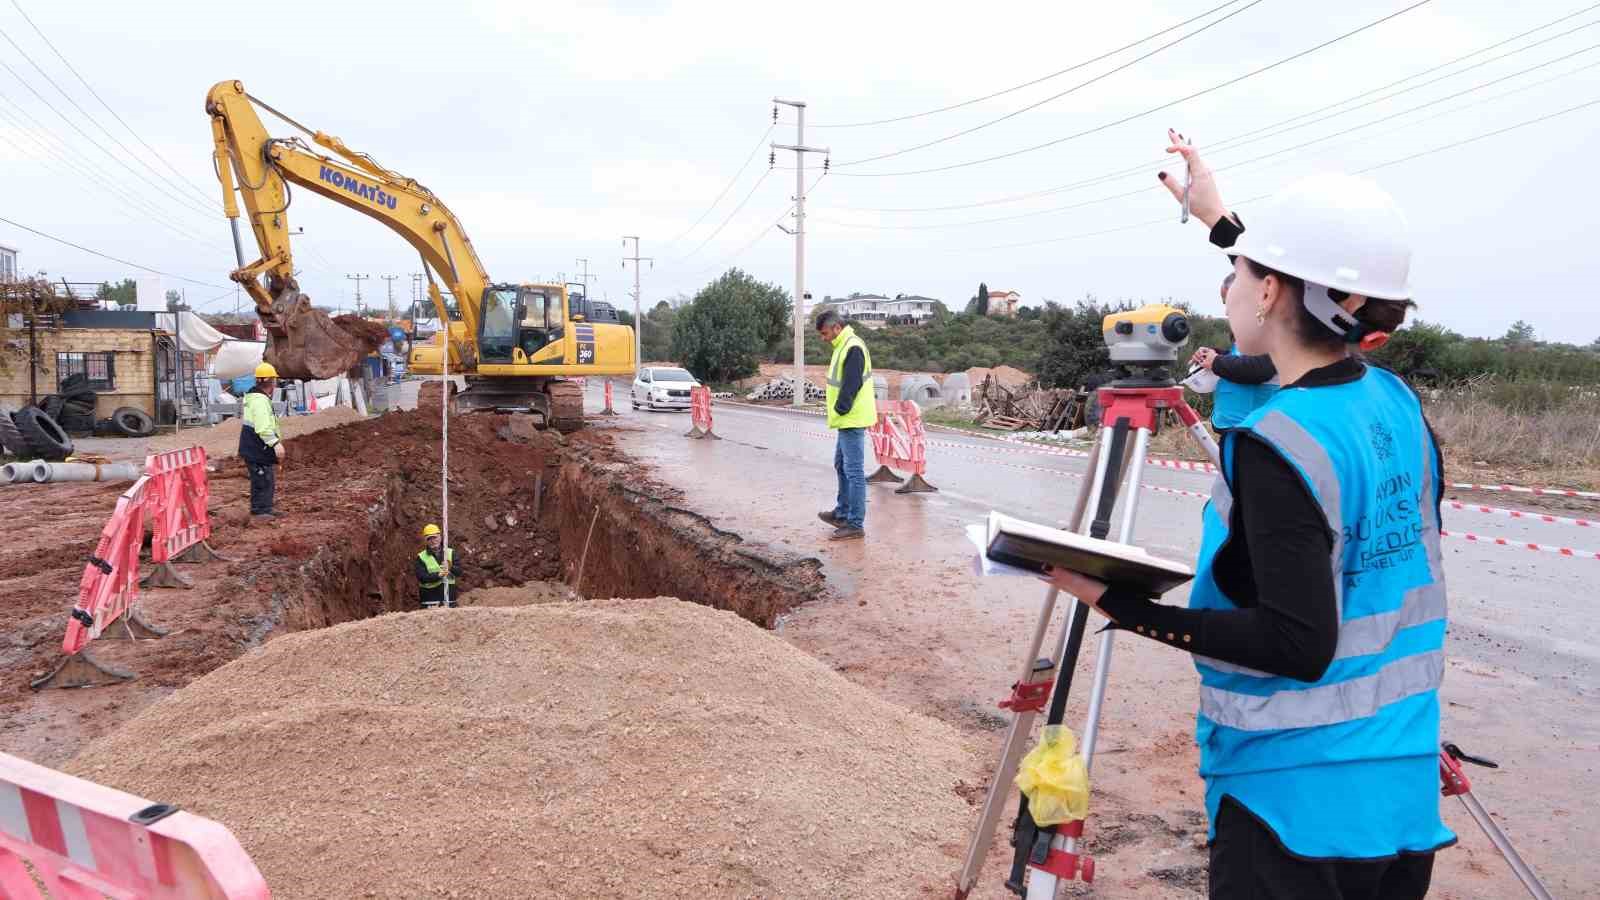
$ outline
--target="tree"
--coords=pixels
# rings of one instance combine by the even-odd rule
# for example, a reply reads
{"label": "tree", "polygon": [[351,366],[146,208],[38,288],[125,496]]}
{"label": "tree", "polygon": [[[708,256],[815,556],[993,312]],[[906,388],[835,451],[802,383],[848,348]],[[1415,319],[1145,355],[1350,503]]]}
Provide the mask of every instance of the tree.
{"label": "tree", "polygon": [[1504,338],[1507,342],[1523,344],[1533,342],[1536,337],[1535,329],[1531,324],[1519,319],[1509,327]]}
{"label": "tree", "polygon": [[[772,292],[778,289],[758,282],[735,267],[701,290],[690,304],[676,313],[671,338],[672,356],[704,381],[729,381],[750,376],[758,371],[759,362],[773,335]],[[787,316],[776,329],[781,339]]]}
{"label": "tree", "polygon": [[989,292],[985,282],[980,282],[979,288],[975,298],[975,313],[980,316],[987,316],[989,313]]}
{"label": "tree", "polygon": [[109,301],[121,306],[135,306],[137,301],[137,291],[136,282],[132,279],[125,279],[115,285],[106,282],[102,283],[96,293],[95,298],[102,301]]}
{"label": "tree", "polygon": [[1039,359],[1037,374],[1042,384],[1048,387],[1075,388],[1083,385],[1089,375],[1108,366],[1109,360],[1102,332],[1102,322],[1105,316],[1115,311],[1111,306],[1098,303],[1091,294],[1071,308],[1048,305],[1042,318],[1049,340]]}
{"label": "tree", "polygon": [[185,311],[191,308],[183,301],[183,294],[178,290],[170,289],[165,292],[166,307],[169,312]]}

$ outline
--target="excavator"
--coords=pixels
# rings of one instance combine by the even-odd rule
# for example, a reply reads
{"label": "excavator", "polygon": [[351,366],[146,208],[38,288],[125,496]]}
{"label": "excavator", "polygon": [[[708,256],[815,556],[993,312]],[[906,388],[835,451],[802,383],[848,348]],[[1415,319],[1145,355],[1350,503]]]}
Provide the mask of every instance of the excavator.
{"label": "excavator", "polygon": [[[582,391],[575,377],[634,374],[635,368],[633,330],[623,325],[590,321],[588,302],[573,303],[564,285],[492,282],[459,221],[434,193],[415,180],[383,167],[369,155],[352,150],[337,137],[304,126],[247,93],[240,80],[219,81],[207,94],[206,111],[211,119],[215,164],[239,266],[230,276],[249,293],[268,336],[265,358],[286,379],[326,379],[352,370],[385,339],[388,330],[355,316],[328,317],[300,290],[294,274],[288,218],[293,188],[302,188],[367,215],[396,232],[420,253],[430,297],[442,326],[430,343],[413,347],[408,369],[413,373],[463,375],[467,386],[451,399],[458,410],[488,409],[533,413],[544,426],[569,432],[582,426]],[[263,126],[258,107],[297,130],[330,155],[318,151],[300,137],[273,138]],[[241,199],[261,257],[245,263],[237,199]],[[455,303],[447,305],[440,281]]]}

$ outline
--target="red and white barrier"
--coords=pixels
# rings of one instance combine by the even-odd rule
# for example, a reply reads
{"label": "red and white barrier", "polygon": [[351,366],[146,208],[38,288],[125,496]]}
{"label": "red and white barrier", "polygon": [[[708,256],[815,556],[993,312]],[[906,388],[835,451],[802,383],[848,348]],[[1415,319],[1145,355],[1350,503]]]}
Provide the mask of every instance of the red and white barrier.
{"label": "red and white barrier", "polygon": [[205,562],[220,559],[206,542],[212,533],[208,513],[209,490],[204,449],[199,446],[147,456],[146,475],[153,481],[150,487],[153,528],[151,557],[154,568],[142,584],[147,587],[192,587],[192,583],[172,566],[172,562]]}
{"label": "red and white barrier", "polygon": [[1471,504],[1466,504],[1456,501],[1446,501],[1446,505],[1452,509],[1513,518],[1533,522],[1581,527],[1597,527],[1597,522],[1589,520],[1533,512]]}
{"label": "red and white barrier", "polygon": [[0,896],[12,900],[113,897],[119,900],[266,900],[271,896],[263,876],[231,832],[214,821],[0,753]]}
{"label": "red and white barrier", "polygon": [[1588,499],[1600,499],[1600,492],[1574,490],[1570,489],[1542,487],[1528,487],[1502,484],[1490,485],[1467,483],[1453,483],[1449,485],[1452,489],[1492,492],[1514,493],[1544,496],[1555,496]]}
{"label": "red and white barrier", "polygon": [[1494,536],[1479,535],[1472,533],[1441,531],[1441,536],[1477,543],[1484,543],[1576,558],[1589,558],[1600,560],[1600,552],[1568,548],[1521,541]]}
{"label": "red and white barrier", "polygon": [[710,388],[702,385],[691,388],[691,406],[692,428],[685,436],[697,439],[709,438],[721,440],[713,431],[712,400]]}
{"label": "red and white barrier", "polygon": [[613,386],[611,378],[607,378],[604,382],[604,407],[600,415],[609,416],[619,415],[613,407]]}
{"label": "red and white barrier", "polygon": [[893,473],[892,468],[911,472],[911,476],[895,493],[934,492],[938,490],[925,480],[927,439],[920,409],[914,401],[879,401],[877,421],[867,431],[879,469],[867,478],[868,482],[901,482],[900,478]]}
{"label": "red and white barrier", "polygon": [[[80,578],[79,596],[69,616],[63,646],[64,658],[48,673],[30,684],[35,690],[48,686],[79,687],[120,682],[135,678],[133,673],[98,662],[88,655],[88,643],[98,638],[160,638],[168,632],[144,620],[139,610],[140,587],[192,587],[192,583],[173,566],[174,562],[202,562],[222,559],[206,543],[211,534],[208,510],[209,489],[203,448],[194,447],[146,457],[146,473],[121,495]],[[154,569],[141,581],[139,556],[147,516],[152,521],[151,552]]]}

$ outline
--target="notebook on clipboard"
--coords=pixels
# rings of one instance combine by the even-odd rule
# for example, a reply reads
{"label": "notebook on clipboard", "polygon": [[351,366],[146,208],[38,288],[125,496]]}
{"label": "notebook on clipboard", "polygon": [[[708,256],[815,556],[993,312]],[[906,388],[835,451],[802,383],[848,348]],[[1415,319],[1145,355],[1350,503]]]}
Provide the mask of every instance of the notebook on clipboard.
{"label": "notebook on clipboard", "polygon": [[1049,566],[1075,571],[1114,585],[1142,591],[1153,598],[1193,579],[1194,571],[1187,565],[1152,556],[1142,549],[1062,530],[991,512],[987,524],[986,555],[994,561],[1041,573]]}

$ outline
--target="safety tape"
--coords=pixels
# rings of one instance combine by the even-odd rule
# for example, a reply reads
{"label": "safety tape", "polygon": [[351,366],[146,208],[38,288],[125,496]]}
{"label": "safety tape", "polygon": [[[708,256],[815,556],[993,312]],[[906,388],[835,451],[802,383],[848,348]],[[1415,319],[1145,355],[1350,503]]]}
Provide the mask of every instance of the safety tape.
{"label": "safety tape", "polygon": [[1535,522],[1583,527],[1596,527],[1600,524],[1590,520],[1557,516],[1542,513],[1462,503],[1457,501],[1446,501],[1447,506],[1454,509],[1485,514],[1496,515]]}
{"label": "safety tape", "polygon": [[1485,543],[1514,548],[1518,548],[1576,558],[1589,558],[1600,560],[1600,552],[1552,546],[1514,540],[1498,537],[1445,531],[1441,530],[1441,536],[1478,543]]}
{"label": "safety tape", "polygon": [[1600,492],[1582,491],[1569,489],[1542,487],[1527,487],[1501,484],[1497,485],[1487,485],[1467,483],[1453,483],[1449,486],[1454,489],[1480,491],[1518,493],[1545,496],[1556,496],[1587,499],[1600,499]]}

